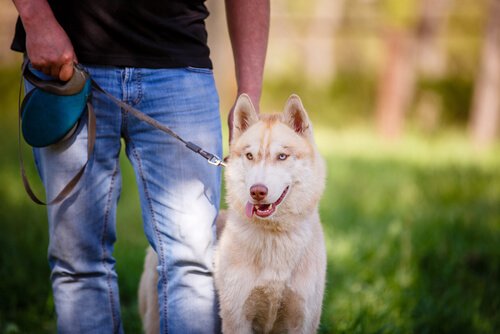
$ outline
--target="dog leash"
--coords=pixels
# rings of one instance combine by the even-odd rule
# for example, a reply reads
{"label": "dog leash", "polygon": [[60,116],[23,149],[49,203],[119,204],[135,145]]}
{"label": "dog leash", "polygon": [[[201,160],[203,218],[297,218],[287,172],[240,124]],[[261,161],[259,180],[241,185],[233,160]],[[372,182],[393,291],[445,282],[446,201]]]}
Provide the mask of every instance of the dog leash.
{"label": "dog leash", "polygon": [[[203,149],[199,146],[192,142],[184,140],[184,139],[168,127],[142,112],[117,98],[105,90],[90,76],[92,87],[107,97],[118,106],[138,119],[147,123],[157,129],[169,135],[183,143],[187,148],[205,158],[209,164],[222,167],[226,167],[225,162],[218,156]],[[78,64],[74,67],[82,69]]]}
{"label": "dog leash", "polygon": [[[36,196],[30,184],[27,176],[21,148],[21,115],[22,105],[21,100],[22,78],[21,79],[18,99],[18,109],[19,113],[18,118],[18,146],[21,175],[24,187],[28,195],[33,202],[42,205],[52,205],[60,202],[69,195],[78,183],[84,173],[94,149],[96,133],[96,117],[89,99],[87,103],[87,114],[88,118],[87,123],[88,136],[87,153],[87,160],[81,168],[52,200],[44,202]],[[168,127],[147,115],[115,97],[101,87],[93,78],[88,75],[93,88],[103,94],[118,106],[138,119],[145,122],[178,140],[186,146],[190,150],[206,159],[209,164],[216,166],[225,167],[226,163],[216,155],[204,150],[199,146],[191,142],[184,139]],[[39,80],[36,80],[29,71],[25,71],[28,65],[27,59],[23,62],[21,74],[27,74],[33,84],[34,80],[39,85],[46,85]],[[44,89],[51,90],[57,94],[58,86],[52,87],[48,84]],[[81,71],[87,73],[78,63],[75,67],[75,71]],[[32,91],[25,96],[25,98],[29,95]]]}

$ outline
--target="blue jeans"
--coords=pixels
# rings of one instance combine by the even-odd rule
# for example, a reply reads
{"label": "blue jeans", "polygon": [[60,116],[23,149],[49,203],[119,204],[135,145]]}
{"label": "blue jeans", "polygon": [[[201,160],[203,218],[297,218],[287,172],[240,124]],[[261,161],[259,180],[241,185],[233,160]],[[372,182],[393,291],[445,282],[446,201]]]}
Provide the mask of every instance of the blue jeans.
{"label": "blue jeans", "polygon": [[[92,101],[97,119],[95,150],[83,177],[76,189],[62,203],[48,207],[50,243],[48,252],[59,333],[122,333],[119,296],[113,246],[116,240],[116,209],[121,187],[119,157],[122,137],[126,147],[126,153],[135,171],[140,197],[145,235],[158,254],[158,284],[161,333],[213,333],[221,331],[212,276],[212,256],[215,237],[215,220],[219,208],[221,172],[220,168],[209,165],[204,159],[190,151],[175,139],[124,112],[103,95],[94,91]],[[95,80],[107,91],[171,128],[181,136],[220,156],[222,148],[218,97],[211,70],[205,69],[185,68],[177,69],[155,69],[85,66]],[[49,200],[55,196],[87,159],[87,130],[84,120],[71,140],[45,148],[35,149],[35,158]]]}

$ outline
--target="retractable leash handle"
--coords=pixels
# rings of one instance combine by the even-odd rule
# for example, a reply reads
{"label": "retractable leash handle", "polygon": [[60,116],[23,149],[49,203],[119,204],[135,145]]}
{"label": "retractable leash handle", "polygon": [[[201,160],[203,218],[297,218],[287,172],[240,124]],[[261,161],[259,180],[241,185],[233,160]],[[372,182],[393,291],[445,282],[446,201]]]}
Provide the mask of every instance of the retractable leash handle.
{"label": "retractable leash handle", "polygon": [[[93,153],[95,143],[96,123],[96,117],[90,102],[90,82],[87,87],[90,77],[83,69],[75,67],[74,73],[70,81],[64,82],[57,80],[43,80],[36,76],[29,68],[29,62],[26,58],[22,66],[22,75],[20,83],[18,107],[18,151],[21,175],[25,190],[32,201],[41,205],[50,205],[59,203],[67,197],[73,190],[79,182],[84,173]],[[62,114],[67,114],[67,106],[71,104],[71,110],[80,112],[69,120],[63,121],[60,129],[61,135],[54,137],[50,137],[43,141],[39,141],[40,137],[30,144],[35,147],[44,147],[54,143],[64,141],[73,135],[72,129],[76,129],[78,123],[86,108],[87,111],[87,134],[88,138],[87,149],[87,160],[78,172],[74,175],[57,195],[51,200],[43,201],[36,196],[28,180],[24,163],[22,152],[21,128],[26,124],[21,122],[26,120],[23,114],[27,112],[26,108],[30,107],[29,99],[37,89],[42,91],[46,94],[53,95],[49,98],[52,102],[59,97],[73,101],[69,104],[55,103],[65,105],[64,110],[55,108],[56,114],[52,113],[46,109],[42,109],[38,110],[38,114],[31,118],[29,122],[35,127],[45,125],[48,129],[50,124],[37,124],[50,120],[54,124],[54,119],[42,115],[46,114],[55,115],[59,112]],[[21,100],[23,77],[35,87],[30,93],[26,94],[22,103]],[[34,128],[29,126],[23,133],[27,142],[26,132]],[[42,105],[45,103],[39,103],[34,106]],[[76,123],[68,126],[68,123]],[[30,141],[38,137],[34,136]],[[42,100],[42,102],[47,102],[47,100]]]}

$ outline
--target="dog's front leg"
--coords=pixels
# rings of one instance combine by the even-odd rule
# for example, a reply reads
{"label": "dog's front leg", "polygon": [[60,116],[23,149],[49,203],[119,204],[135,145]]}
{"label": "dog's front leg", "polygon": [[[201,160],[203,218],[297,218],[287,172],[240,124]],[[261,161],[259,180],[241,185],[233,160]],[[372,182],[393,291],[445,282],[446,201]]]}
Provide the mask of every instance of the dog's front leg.
{"label": "dog's front leg", "polygon": [[[294,311],[298,314],[302,314],[302,321],[300,326],[295,330],[289,333],[302,333],[307,334],[312,333],[316,333],[320,320],[322,305],[323,294],[325,285],[326,267],[326,255],[325,248],[322,237],[322,232],[318,223],[316,232],[317,236],[313,241],[308,248],[308,253],[299,261],[298,268],[293,277],[290,284],[291,291],[288,297],[292,301],[287,303],[291,307],[297,305]],[[296,320],[297,315],[289,317]]]}
{"label": "dog's front leg", "polygon": [[[255,277],[252,272],[231,262],[229,266],[220,265],[215,275],[220,305],[220,315],[222,319],[222,328],[224,334],[252,334],[251,324],[244,313],[244,303],[248,296]],[[229,262],[221,261],[220,264],[226,264]]]}
{"label": "dog's front leg", "polygon": [[251,334],[253,333],[250,322],[244,320],[240,322],[230,318],[226,316],[225,319],[223,317],[222,326],[222,333],[227,334]]}

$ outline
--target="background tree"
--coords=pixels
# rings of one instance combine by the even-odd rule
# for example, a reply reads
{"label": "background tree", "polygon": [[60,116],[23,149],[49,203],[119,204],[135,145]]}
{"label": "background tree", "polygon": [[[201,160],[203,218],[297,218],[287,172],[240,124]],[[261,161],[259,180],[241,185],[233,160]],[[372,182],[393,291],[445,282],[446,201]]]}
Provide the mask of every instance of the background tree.
{"label": "background tree", "polygon": [[470,130],[473,142],[478,146],[481,147],[491,144],[497,135],[500,118],[500,0],[491,0],[489,5],[488,18],[485,30],[481,54],[479,71],[477,73],[472,105]]}
{"label": "background tree", "polygon": [[[420,75],[434,79],[444,75],[446,70],[446,53],[439,42],[452,2],[451,0],[423,0],[414,4],[418,14],[413,19],[410,13],[411,6],[403,7],[407,10],[400,9],[401,3],[386,2],[389,7],[395,9],[387,11],[393,15],[393,23],[386,27],[382,40],[382,44],[385,51],[385,59],[382,64],[378,83],[376,109],[376,126],[379,134],[385,139],[398,139],[403,132],[404,123],[416,90],[417,80]],[[436,95],[423,95],[426,100],[424,104],[426,111],[421,111],[426,119],[432,119],[436,117],[425,116],[431,112],[436,113],[436,104],[440,104]]]}

